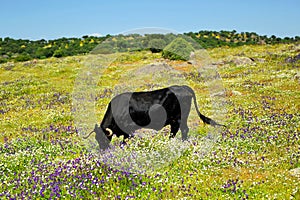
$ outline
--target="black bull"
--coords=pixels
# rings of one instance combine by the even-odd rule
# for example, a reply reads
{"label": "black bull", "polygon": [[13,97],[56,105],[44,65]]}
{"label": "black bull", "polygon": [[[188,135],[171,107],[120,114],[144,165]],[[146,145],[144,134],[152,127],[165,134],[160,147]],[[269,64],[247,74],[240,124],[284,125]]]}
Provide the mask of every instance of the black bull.
{"label": "black bull", "polygon": [[90,134],[96,131],[96,135],[95,137],[101,149],[107,149],[114,133],[118,136],[124,135],[124,139],[130,138],[135,131],[141,128],[147,128],[157,130],[159,130],[168,125],[171,125],[171,130],[170,137],[174,137],[180,128],[183,140],[187,139],[189,129],[187,125],[187,121],[191,106],[192,99],[194,100],[194,104],[197,112],[202,121],[206,124],[209,124],[213,126],[224,126],[201,114],[198,108],[194,91],[189,86],[173,86],[153,91],[144,92],[122,93],[113,98],[109,104],[101,124],[99,128],[96,123],[94,130],[84,138],[89,138]]}

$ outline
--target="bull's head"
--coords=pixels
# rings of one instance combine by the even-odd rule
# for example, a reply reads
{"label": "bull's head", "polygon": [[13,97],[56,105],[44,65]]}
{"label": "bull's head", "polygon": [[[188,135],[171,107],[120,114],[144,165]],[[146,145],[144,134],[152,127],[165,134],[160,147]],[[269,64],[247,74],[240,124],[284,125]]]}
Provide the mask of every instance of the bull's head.
{"label": "bull's head", "polygon": [[91,134],[91,133],[95,132],[96,134],[95,138],[98,143],[101,150],[106,150],[109,146],[109,144],[112,138],[113,133],[111,129],[107,128],[104,130],[99,126],[96,123],[94,129],[94,130],[86,136],[83,136],[84,139],[87,139]]}
{"label": "bull's head", "polygon": [[99,145],[100,149],[104,150],[108,148],[112,137],[112,132],[109,128],[110,131],[106,130],[102,130],[102,128],[97,126],[97,123],[94,130],[96,134],[95,138]]}

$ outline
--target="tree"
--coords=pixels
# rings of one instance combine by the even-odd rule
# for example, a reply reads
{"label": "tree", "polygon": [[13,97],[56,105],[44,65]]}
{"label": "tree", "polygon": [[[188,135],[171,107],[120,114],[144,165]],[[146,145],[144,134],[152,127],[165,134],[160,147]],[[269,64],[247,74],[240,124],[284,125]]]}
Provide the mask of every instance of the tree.
{"label": "tree", "polygon": [[166,44],[166,42],[162,39],[153,39],[149,41],[148,46],[148,47],[152,53],[156,53],[160,52],[165,48]]}

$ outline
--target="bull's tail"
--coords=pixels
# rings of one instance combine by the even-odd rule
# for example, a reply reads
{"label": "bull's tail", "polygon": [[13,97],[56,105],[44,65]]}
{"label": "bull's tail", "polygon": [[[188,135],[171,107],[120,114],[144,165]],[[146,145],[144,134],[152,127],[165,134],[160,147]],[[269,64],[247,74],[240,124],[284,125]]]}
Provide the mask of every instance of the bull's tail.
{"label": "bull's tail", "polygon": [[222,126],[227,127],[224,125],[220,124],[208,117],[207,117],[200,113],[197,103],[196,98],[196,96],[192,88],[188,87],[189,86],[184,86],[184,88],[188,90],[192,95],[193,97],[193,101],[198,115],[205,124],[209,124],[213,126]]}

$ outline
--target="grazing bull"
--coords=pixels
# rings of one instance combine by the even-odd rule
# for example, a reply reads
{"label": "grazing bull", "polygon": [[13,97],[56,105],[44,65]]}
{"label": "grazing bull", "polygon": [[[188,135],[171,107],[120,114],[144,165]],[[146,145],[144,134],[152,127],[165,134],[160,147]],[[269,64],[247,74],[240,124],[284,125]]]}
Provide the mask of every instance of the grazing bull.
{"label": "grazing bull", "polygon": [[107,149],[114,133],[117,137],[123,135],[125,139],[130,138],[135,131],[141,128],[148,128],[156,130],[160,130],[165,126],[170,125],[171,129],[170,138],[174,137],[180,128],[183,140],[187,139],[189,129],[187,125],[187,121],[190,110],[192,98],[194,100],[194,104],[197,112],[202,121],[206,124],[209,124],[213,126],[224,126],[201,114],[198,108],[194,91],[189,86],[173,86],[153,91],[145,92],[122,93],[113,98],[109,104],[101,124],[99,128],[96,123],[94,130],[83,138],[88,138],[92,132],[96,132],[96,139],[101,149]]}

